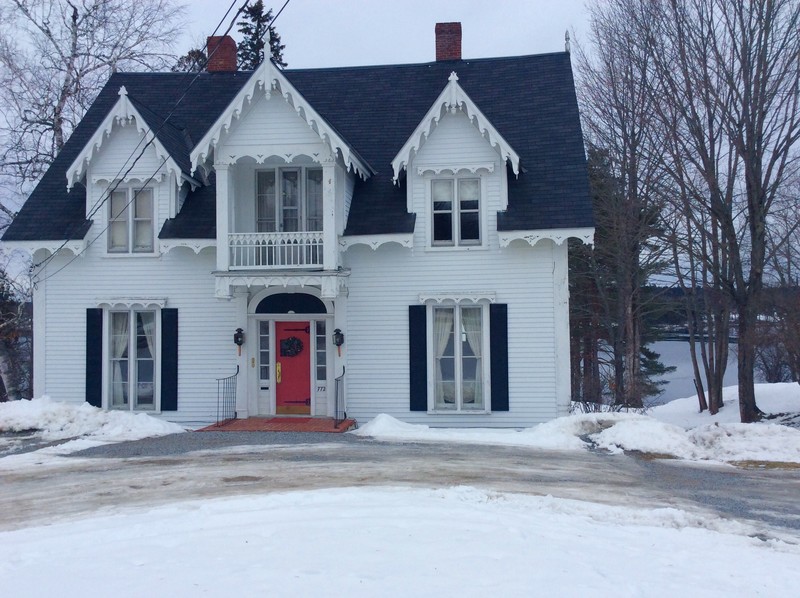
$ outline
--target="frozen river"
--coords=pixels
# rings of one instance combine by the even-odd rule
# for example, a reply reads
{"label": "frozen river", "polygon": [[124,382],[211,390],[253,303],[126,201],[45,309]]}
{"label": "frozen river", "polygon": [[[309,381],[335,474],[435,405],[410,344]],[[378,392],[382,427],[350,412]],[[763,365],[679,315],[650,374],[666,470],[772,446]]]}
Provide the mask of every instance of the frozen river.
{"label": "frozen river", "polygon": [[[676,371],[663,377],[670,382],[664,388],[664,393],[658,399],[658,403],[665,403],[680,398],[692,396],[696,394],[693,382],[694,375],[691,361],[689,343],[685,341],[660,341],[647,346],[661,355],[660,359],[665,365],[677,367]],[[736,345],[732,345],[724,380],[724,386],[736,385],[737,381]]]}

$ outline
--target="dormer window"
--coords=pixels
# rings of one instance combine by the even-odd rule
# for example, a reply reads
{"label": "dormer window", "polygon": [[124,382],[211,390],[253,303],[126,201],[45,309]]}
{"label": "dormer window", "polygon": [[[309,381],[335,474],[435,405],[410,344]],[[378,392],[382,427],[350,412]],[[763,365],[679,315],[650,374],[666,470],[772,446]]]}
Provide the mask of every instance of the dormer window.
{"label": "dormer window", "polygon": [[131,188],[119,189],[112,192],[109,207],[108,251],[115,253],[152,253],[154,249],[154,209],[153,192],[152,188],[136,189]]}
{"label": "dormer window", "polygon": [[480,221],[481,179],[474,178],[439,178],[431,180],[432,222],[432,246],[468,246],[481,244]]}

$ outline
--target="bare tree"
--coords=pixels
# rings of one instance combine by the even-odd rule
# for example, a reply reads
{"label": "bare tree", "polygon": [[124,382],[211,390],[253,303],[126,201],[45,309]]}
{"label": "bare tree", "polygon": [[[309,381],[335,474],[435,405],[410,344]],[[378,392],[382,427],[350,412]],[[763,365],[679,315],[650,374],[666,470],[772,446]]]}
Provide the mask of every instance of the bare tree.
{"label": "bare tree", "polygon": [[761,415],[754,396],[755,329],[767,261],[767,224],[775,200],[786,181],[798,168],[796,147],[800,134],[800,3],[796,0],[674,0],[654,2],[638,1],[651,9],[636,25],[652,48],[657,84],[653,89],[671,151],[664,165],[687,197],[695,231],[706,231],[694,256],[710,274],[710,291],[715,299],[734,307],[736,318],[740,417],[743,422],[756,421]]}
{"label": "bare tree", "polygon": [[38,179],[59,151],[111,73],[120,70],[165,70],[175,59],[167,52],[181,32],[183,9],[172,0],[11,0],[0,9],[0,103],[0,172],[24,184]]}
{"label": "bare tree", "polygon": [[594,197],[597,231],[594,250],[588,250],[589,270],[594,273],[596,298],[592,302],[604,311],[601,318],[611,350],[614,374],[610,385],[616,404],[639,407],[646,392],[652,389],[642,368],[644,344],[643,319],[650,308],[641,291],[650,276],[659,273],[665,266],[665,247],[659,231],[662,198],[659,163],[661,139],[654,134],[652,100],[648,83],[651,59],[647,47],[641,44],[637,32],[622,15],[626,5],[616,1],[590,7],[592,34],[592,53],[578,47],[577,62],[579,98],[589,153],[590,175]]}
{"label": "bare tree", "polygon": [[8,267],[7,261],[9,257],[4,251],[0,251],[0,258],[4,262],[0,268],[0,401],[13,400],[26,397],[30,399],[32,388],[32,340],[30,286],[23,283],[24,279],[16,280],[7,275]]}
{"label": "bare tree", "polygon": [[[15,207],[52,162],[110,75],[117,70],[133,71],[166,69],[175,59],[167,52],[181,32],[183,9],[172,0],[9,0],[0,5],[0,233],[15,215]],[[26,285],[14,279],[13,272],[24,270],[18,264],[10,269],[4,262],[0,267],[0,397],[18,398],[30,392],[31,316]]]}
{"label": "bare tree", "polygon": [[777,199],[769,220],[767,259],[768,266],[766,291],[761,310],[762,316],[758,324],[758,343],[756,357],[756,367],[766,381],[783,381],[792,380],[800,382],[800,208],[800,176],[786,187],[782,196]]}
{"label": "bare tree", "polygon": [[[658,162],[671,202],[669,217],[676,273],[689,300],[689,325],[699,337],[708,336],[710,343],[699,345],[709,387],[709,408],[713,411],[721,406],[721,383],[728,352],[727,337],[732,325],[738,337],[739,413],[744,423],[761,417],[754,395],[755,332],[770,255],[770,219],[782,190],[797,173],[800,132],[800,0],[609,0],[595,5],[595,11],[613,20],[615,33],[633,31],[623,38],[636,49],[630,55],[641,62],[636,75],[646,85],[654,118],[650,128],[664,144]],[[616,73],[613,80],[625,82],[625,75]],[[698,365],[694,366],[698,385],[701,379]]]}

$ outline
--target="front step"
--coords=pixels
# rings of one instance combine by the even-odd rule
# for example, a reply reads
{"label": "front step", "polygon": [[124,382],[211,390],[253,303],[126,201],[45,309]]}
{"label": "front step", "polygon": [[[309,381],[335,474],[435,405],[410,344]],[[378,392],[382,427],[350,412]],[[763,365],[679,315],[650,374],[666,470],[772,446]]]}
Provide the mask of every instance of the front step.
{"label": "front step", "polygon": [[223,431],[238,432],[242,431],[255,432],[312,432],[343,433],[355,427],[357,423],[352,419],[346,419],[340,422],[337,427],[334,418],[316,417],[252,417],[245,419],[232,419],[203,428],[197,431]]}

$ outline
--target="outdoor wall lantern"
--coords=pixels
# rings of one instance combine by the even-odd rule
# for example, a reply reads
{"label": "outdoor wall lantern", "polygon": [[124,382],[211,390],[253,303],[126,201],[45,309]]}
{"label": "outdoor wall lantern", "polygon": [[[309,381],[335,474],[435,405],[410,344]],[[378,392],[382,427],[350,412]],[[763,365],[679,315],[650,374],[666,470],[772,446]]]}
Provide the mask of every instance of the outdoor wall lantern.
{"label": "outdoor wall lantern", "polygon": [[344,335],[340,328],[336,328],[333,333],[332,338],[333,343],[337,348],[339,356],[341,356],[341,347],[344,342]]}
{"label": "outdoor wall lantern", "polygon": [[233,336],[233,341],[237,346],[239,355],[241,355],[241,347],[244,343],[244,332],[242,328],[237,328]]}

